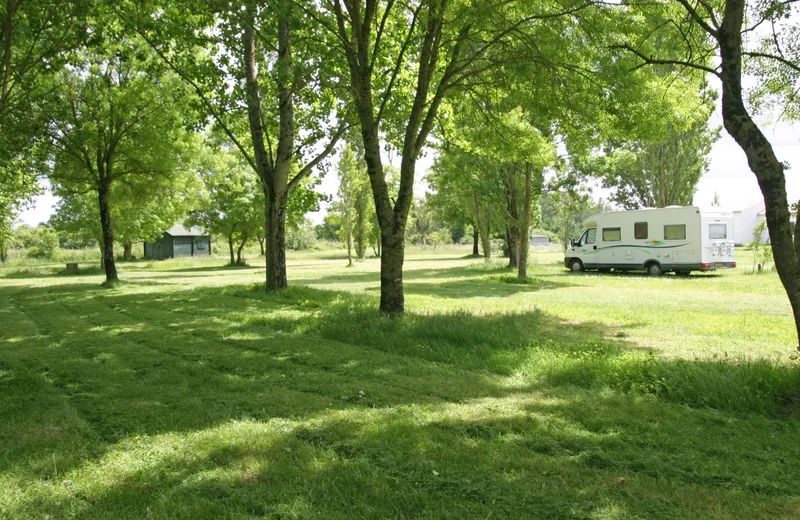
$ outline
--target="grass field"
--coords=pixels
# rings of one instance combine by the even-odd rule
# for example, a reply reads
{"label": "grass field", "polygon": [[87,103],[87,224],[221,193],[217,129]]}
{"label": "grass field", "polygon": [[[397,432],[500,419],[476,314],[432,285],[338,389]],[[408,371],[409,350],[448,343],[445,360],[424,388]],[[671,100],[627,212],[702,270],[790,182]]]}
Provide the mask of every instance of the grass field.
{"label": "grass field", "polygon": [[568,273],[556,252],[533,253],[528,283],[518,283],[500,260],[488,265],[466,256],[468,249],[410,250],[406,262],[407,316],[392,320],[377,314],[379,261],[372,259],[348,269],[339,250],[289,255],[290,290],[274,295],[259,290],[262,267],[227,268],[223,259],[121,263],[122,286],[103,290],[97,268],[70,277],[54,264],[0,270],[0,518],[554,518],[587,519],[644,518],[800,518],[800,368],[796,360],[794,328],[787,299],[775,274],[748,275],[746,269],[687,277]]}

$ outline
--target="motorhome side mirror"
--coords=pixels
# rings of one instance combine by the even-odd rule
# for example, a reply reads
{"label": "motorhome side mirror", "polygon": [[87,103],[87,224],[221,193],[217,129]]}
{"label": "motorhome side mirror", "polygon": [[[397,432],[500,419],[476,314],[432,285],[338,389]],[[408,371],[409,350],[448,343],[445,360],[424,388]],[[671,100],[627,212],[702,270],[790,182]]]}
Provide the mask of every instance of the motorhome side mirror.
{"label": "motorhome side mirror", "polygon": [[572,238],[570,240],[570,247],[575,247],[575,240],[576,239]]}

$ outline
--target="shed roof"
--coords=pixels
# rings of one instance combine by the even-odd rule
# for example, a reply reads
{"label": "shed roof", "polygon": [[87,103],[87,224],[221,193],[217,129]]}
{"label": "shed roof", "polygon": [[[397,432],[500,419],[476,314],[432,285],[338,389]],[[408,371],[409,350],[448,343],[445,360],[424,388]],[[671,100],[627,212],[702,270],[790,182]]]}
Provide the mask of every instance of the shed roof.
{"label": "shed roof", "polygon": [[179,236],[206,236],[209,234],[197,227],[193,227],[187,228],[182,225],[178,224],[170,228],[166,233],[174,237]]}

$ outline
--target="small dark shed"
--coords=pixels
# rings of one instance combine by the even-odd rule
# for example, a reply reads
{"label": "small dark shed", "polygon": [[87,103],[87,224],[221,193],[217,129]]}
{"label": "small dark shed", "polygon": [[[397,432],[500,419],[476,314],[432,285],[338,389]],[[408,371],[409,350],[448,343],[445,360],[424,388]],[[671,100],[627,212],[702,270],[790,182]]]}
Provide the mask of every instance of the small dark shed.
{"label": "small dark shed", "polygon": [[160,259],[180,257],[207,256],[211,254],[210,236],[199,228],[186,228],[181,225],[176,225],[165,232],[161,238],[154,242],[144,242],[144,256],[148,259]]}

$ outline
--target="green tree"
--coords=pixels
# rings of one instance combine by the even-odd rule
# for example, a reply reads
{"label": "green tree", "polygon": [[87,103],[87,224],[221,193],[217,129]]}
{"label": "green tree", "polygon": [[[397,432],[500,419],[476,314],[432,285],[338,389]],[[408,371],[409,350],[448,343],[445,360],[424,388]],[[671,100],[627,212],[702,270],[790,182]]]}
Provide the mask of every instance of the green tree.
{"label": "green tree", "polygon": [[43,73],[56,69],[63,64],[64,52],[76,48],[84,39],[86,32],[85,21],[89,2],[78,0],[67,2],[54,2],[46,0],[7,0],[0,5],[0,49],[0,128],[12,118],[30,110],[31,98],[44,93],[38,83]]}
{"label": "green tree", "polygon": [[76,54],[71,65],[58,75],[58,86],[53,97],[40,108],[49,116],[44,138],[52,151],[52,166],[48,174],[55,191],[64,195],[92,193],[97,197],[103,261],[107,283],[118,280],[114,256],[114,231],[112,211],[112,193],[115,185],[122,182],[132,187],[148,180],[171,175],[180,167],[183,148],[180,143],[187,138],[183,129],[186,97],[183,87],[174,76],[159,70],[153,63],[145,50],[124,39],[116,45],[106,41],[103,46]]}
{"label": "green tree", "polygon": [[[800,115],[796,89],[800,81],[800,31],[792,14],[798,12],[794,3],[775,0],[760,1],[728,0],[723,3],[702,2],[694,3],[687,0],[678,0],[674,3],[631,6],[631,10],[640,14],[640,19],[650,21],[648,37],[625,41],[619,45],[638,58],[639,63],[633,68],[677,66],[683,75],[695,71],[716,77],[722,84],[722,115],[724,127],[744,152],[764,197],[767,224],[776,269],[792,306],[797,332],[800,340],[800,242],[794,241],[795,230],[791,224],[789,203],[786,191],[785,164],[778,159],[769,140],[762,131],[753,116],[754,111],[777,104],[781,109],[781,117],[795,118]],[[749,106],[742,80],[746,71],[761,77],[756,87],[751,91],[753,103]],[[749,37],[759,27],[772,27],[763,38]],[[674,45],[664,47],[664,40],[674,41]]]}
{"label": "green tree", "polygon": [[[263,185],[265,197],[266,290],[279,290],[287,287],[286,264],[286,220],[290,195],[333,150],[346,128],[345,119],[336,114],[345,108],[333,94],[339,85],[341,60],[330,59],[330,32],[309,22],[310,18],[301,15],[298,4],[290,0],[263,2],[247,0],[237,2],[176,0],[172,1],[118,2],[117,12],[126,25],[135,29],[171,68],[193,88],[204,111],[237,149]],[[313,16],[313,4],[302,5]]]}
{"label": "green tree", "polygon": [[361,190],[359,185],[363,184],[362,177],[359,171],[356,158],[349,143],[346,143],[342,152],[337,170],[337,174],[339,178],[338,200],[334,205],[333,210],[340,214],[341,226],[339,230],[339,237],[346,245],[348,257],[348,267],[353,266],[353,242],[357,219],[357,198]]}
{"label": "green tree", "polygon": [[[428,138],[445,97],[456,87],[460,87],[491,65],[487,51],[506,42],[523,21],[553,15],[553,11],[524,14],[503,2],[450,3],[445,0],[433,0],[410,4],[369,0],[343,3],[335,0],[329,8],[341,49],[346,56],[353,104],[359,121],[368,173],[381,234],[381,311],[391,315],[404,313],[403,269],[405,230],[412,202],[416,162]],[[400,182],[397,199],[390,198],[381,156],[382,136],[400,151]]]}
{"label": "green tree", "polygon": [[323,222],[315,227],[315,235],[317,240],[332,241],[339,240],[339,231],[341,227],[339,216],[335,214],[329,209],[328,214],[323,218]]}
{"label": "green tree", "polygon": [[568,248],[571,238],[576,238],[581,229],[583,221],[590,215],[611,209],[603,202],[594,202],[585,188],[579,187],[563,186],[543,195],[540,200],[543,228],[558,237],[564,251]]}
{"label": "green tree", "polygon": [[[132,244],[146,240],[155,241],[168,229],[180,221],[195,204],[200,187],[193,170],[187,169],[168,176],[150,176],[133,177],[127,182],[122,182],[112,185],[109,201],[115,242],[122,244],[124,258],[130,259],[132,255]],[[61,196],[51,221],[54,228],[63,236],[71,236],[78,239],[91,239],[99,244],[103,241],[102,229],[98,217],[98,197],[93,193],[76,193],[56,188],[53,194]]]}
{"label": "green tree", "polygon": [[43,259],[54,259],[59,251],[59,239],[56,231],[52,228],[46,225],[33,228],[27,247],[26,256],[30,258]]}
{"label": "green tree", "polygon": [[627,209],[636,209],[644,207],[656,207],[661,208],[673,205],[691,206],[699,179],[707,172],[709,163],[708,155],[714,142],[718,137],[718,131],[708,127],[708,120],[713,109],[713,97],[708,102],[696,108],[686,130],[681,130],[673,125],[667,125],[665,136],[656,142],[642,141],[633,141],[614,148],[605,156],[603,186],[615,190],[611,200]]}
{"label": "green tree", "polygon": [[1,170],[3,178],[0,184],[0,262],[6,262],[8,258],[8,252],[13,233],[13,228],[19,213],[32,198],[36,194],[40,192],[40,187],[37,181],[35,169],[31,168],[29,162],[23,158],[19,157],[12,161],[7,161],[5,170]]}
{"label": "green tree", "polygon": [[753,229],[752,241],[749,245],[753,252],[753,272],[756,272],[756,267],[760,273],[772,256],[772,252],[768,239],[764,240],[763,234],[767,231],[766,220],[759,220]]}
{"label": "green tree", "polygon": [[68,2],[54,2],[50,0],[6,0],[0,4],[0,221],[0,258],[5,258],[12,224],[17,214],[40,190],[37,181],[38,169],[31,166],[36,157],[43,124],[41,111],[35,110],[36,102],[52,95],[52,75],[63,67],[68,51],[77,47],[84,41],[86,34],[85,20],[90,2],[79,0]]}
{"label": "green tree", "polygon": [[230,265],[244,265],[242,254],[247,243],[256,238],[264,222],[262,201],[264,190],[234,151],[223,148],[216,153],[210,151],[203,159],[200,176],[204,189],[202,199],[196,208],[189,213],[186,221],[189,225],[198,226],[210,233],[222,236],[229,245]]}

